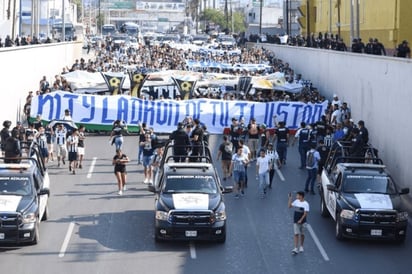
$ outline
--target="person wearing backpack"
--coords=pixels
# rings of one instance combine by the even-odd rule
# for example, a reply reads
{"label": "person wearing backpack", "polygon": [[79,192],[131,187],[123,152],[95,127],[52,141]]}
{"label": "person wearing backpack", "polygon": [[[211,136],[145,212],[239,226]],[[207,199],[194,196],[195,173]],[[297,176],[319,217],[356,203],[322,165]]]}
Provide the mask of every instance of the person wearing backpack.
{"label": "person wearing backpack", "polygon": [[311,194],[315,194],[314,189],[314,184],[316,180],[317,176],[318,163],[320,160],[320,155],[318,151],[317,152],[315,143],[310,145],[310,150],[307,152],[306,157],[306,168],[308,172],[308,174],[305,185],[305,192],[309,192],[310,189]]}
{"label": "person wearing backpack", "polygon": [[218,161],[221,157],[221,165],[223,173],[223,179],[224,181],[231,176],[230,171],[231,162],[233,153],[233,144],[229,139],[227,135],[223,135],[223,142],[219,147],[218,153],[217,155],[217,159]]}

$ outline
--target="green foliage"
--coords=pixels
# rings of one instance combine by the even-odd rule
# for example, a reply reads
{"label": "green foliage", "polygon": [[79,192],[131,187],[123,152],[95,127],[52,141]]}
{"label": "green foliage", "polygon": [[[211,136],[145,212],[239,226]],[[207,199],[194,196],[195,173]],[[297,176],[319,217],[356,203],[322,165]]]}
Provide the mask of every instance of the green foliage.
{"label": "green foliage", "polygon": [[[229,28],[232,32],[237,33],[241,32],[246,30],[245,19],[244,14],[241,12],[235,11],[237,12],[228,13],[227,17],[226,17],[224,12],[219,10],[211,9],[206,9],[203,16],[202,20],[206,20],[207,21],[212,22],[216,25],[219,25],[221,30]],[[232,31],[232,26],[233,25],[233,29]],[[233,24],[232,24],[232,20],[233,20]]]}

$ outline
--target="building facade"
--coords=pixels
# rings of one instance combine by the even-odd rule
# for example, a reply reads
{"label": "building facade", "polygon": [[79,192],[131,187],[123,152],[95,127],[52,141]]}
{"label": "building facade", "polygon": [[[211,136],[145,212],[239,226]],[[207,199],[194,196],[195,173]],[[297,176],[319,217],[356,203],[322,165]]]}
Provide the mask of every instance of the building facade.
{"label": "building facade", "polygon": [[404,40],[412,40],[412,0],[301,0],[299,9],[301,16],[299,20],[302,30],[302,35],[306,36],[311,33],[327,32],[340,35],[344,40],[348,46],[354,38],[360,37],[365,43],[370,38],[376,38],[383,43],[386,48],[394,48]]}

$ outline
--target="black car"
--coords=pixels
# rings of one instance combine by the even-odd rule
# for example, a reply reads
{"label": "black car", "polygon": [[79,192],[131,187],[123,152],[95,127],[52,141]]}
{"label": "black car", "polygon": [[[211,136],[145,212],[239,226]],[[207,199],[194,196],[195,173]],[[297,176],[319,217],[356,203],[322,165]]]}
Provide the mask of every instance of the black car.
{"label": "black car", "polygon": [[226,214],[223,193],[231,192],[231,188],[222,188],[219,177],[211,160],[208,148],[204,146],[204,156],[197,157],[198,162],[173,162],[172,152],[173,144],[168,144],[163,158],[155,178],[154,184],[149,186],[149,191],[155,192],[155,238],[157,241],[162,240],[199,240],[216,241],[224,244],[226,237]]}

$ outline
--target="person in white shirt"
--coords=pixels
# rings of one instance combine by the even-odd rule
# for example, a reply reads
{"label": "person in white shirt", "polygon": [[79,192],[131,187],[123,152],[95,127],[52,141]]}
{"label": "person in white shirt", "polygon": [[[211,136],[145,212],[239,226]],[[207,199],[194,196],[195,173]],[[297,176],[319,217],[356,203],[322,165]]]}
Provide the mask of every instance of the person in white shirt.
{"label": "person in white shirt", "polygon": [[269,173],[269,189],[273,188],[272,187],[272,184],[275,172],[275,170],[281,167],[281,163],[277,151],[273,149],[273,143],[269,143],[268,146],[268,150],[267,148],[266,154],[270,159],[270,165],[271,165]]}
{"label": "person in white shirt", "polygon": [[309,210],[309,203],[304,200],[305,193],[302,191],[298,191],[296,195],[296,199],[292,202],[292,196],[289,192],[288,201],[288,208],[294,208],[294,214],[293,218],[294,224],[294,247],[291,254],[295,255],[304,251],[303,247],[304,241],[304,229],[306,222],[307,217]]}
{"label": "person in white shirt", "polygon": [[269,185],[269,173],[271,166],[271,158],[267,156],[265,150],[261,149],[259,153],[260,153],[260,158],[259,156],[256,160],[256,174],[257,178],[259,181],[259,191],[261,198],[264,198],[266,194],[267,188]]}
{"label": "person in white shirt", "polygon": [[[245,155],[245,159],[246,157],[248,163],[249,163],[251,159],[251,155],[250,150],[248,146],[244,144],[244,140],[242,139],[240,139],[239,142],[239,147],[240,147],[244,148],[242,150],[243,155]],[[247,188],[247,184],[248,180],[247,171],[248,164],[246,164],[245,167],[245,178],[244,187]]]}
{"label": "person in white shirt", "polygon": [[333,95],[332,106],[336,104],[340,107],[341,105],[341,101],[339,99],[337,94],[335,94]]}
{"label": "person in white shirt", "polygon": [[66,109],[65,112],[64,117],[63,115],[62,120],[68,121],[72,121],[72,119],[71,114],[69,109]]}
{"label": "person in white shirt", "polygon": [[56,137],[57,153],[58,167],[60,167],[60,159],[62,162],[64,166],[65,164],[65,160],[67,153],[66,140],[67,142],[67,130],[62,124],[58,124],[57,126],[57,130],[55,132]]}

